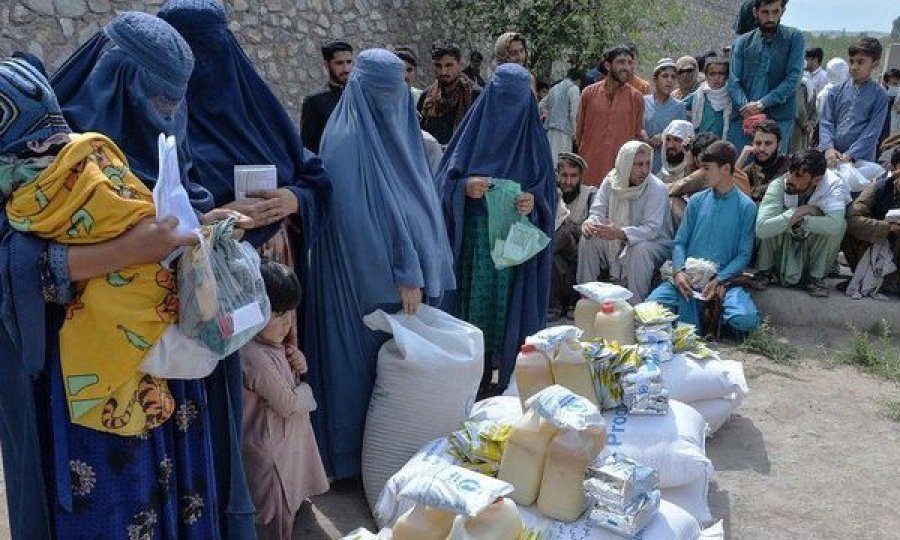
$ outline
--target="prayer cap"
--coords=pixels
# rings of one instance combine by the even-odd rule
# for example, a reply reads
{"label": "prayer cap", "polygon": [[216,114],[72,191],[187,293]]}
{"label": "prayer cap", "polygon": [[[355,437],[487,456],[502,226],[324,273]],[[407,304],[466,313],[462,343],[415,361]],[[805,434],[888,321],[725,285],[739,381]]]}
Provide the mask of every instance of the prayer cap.
{"label": "prayer cap", "polygon": [[400,46],[395,49],[395,53],[401,60],[414,66],[418,67],[417,57],[411,47],[405,46]]}
{"label": "prayer cap", "polygon": [[112,40],[119,50],[129,57],[149,75],[141,82],[150,86],[145,88],[150,96],[158,94],[175,99],[183,99],[194,64],[194,57],[188,44],[170,24],[155,16],[139,12],[125,12],[116,17],[104,27],[104,32]]}
{"label": "prayer cap", "polygon": [[55,94],[46,78],[34,67],[23,59],[9,58],[0,62],[0,154],[9,154],[26,150],[29,142],[40,142],[57,133],[68,133],[70,129],[64,119]]}
{"label": "prayer cap", "polygon": [[663,132],[663,137],[670,135],[678,138],[686,142],[690,141],[694,138],[695,132],[692,122],[684,120],[673,120],[665,129]]}
{"label": "prayer cap", "polygon": [[653,76],[655,77],[663,70],[668,68],[677,69],[676,62],[672,59],[667,57],[659,60],[656,66],[653,71]]}
{"label": "prayer cap", "polygon": [[698,65],[697,61],[694,57],[690,56],[682,56],[677,60],[676,65],[676,69],[679,71],[687,70],[691,70],[698,71]]}
{"label": "prayer cap", "polygon": [[587,169],[587,164],[585,160],[579,155],[575,153],[569,152],[560,152],[558,155],[559,160],[563,160],[567,161],[576,166],[580,168],[582,172]]}

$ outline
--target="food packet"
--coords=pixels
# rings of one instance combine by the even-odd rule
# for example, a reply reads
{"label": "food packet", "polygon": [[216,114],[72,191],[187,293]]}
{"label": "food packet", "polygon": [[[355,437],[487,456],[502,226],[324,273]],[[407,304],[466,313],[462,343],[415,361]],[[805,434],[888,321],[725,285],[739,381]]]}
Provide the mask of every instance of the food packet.
{"label": "food packet", "polygon": [[526,338],[525,343],[532,345],[537,349],[552,356],[556,351],[561,343],[572,340],[578,340],[583,336],[583,331],[575,326],[564,325],[547,328],[538,332],[535,334]]}
{"label": "food packet", "polygon": [[533,396],[526,403],[526,407],[532,410],[559,429],[563,429],[580,431],[597,426],[605,427],[605,420],[597,407],[587,399],[582,397],[559,385],[553,385]]}
{"label": "food packet", "polygon": [[624,513],[645,495],[659,489],[660,483],[658,471],[653,467],[643,465],[620,453],[613,453],[588,468],[587,474],[588,480],[594,480],[591,484],[587,486],[590,500],[595,504],[602,504],[615,511]]}
{"label": "food packet", "polygon": [[590,282],[576,285],[573,287],[579,294],[599,304],[609,301],[613,302],[622,301],[626,302],[632,298],[633,293],[625,288],[611,283],[599,282]]}
{"label": "food packet", "polygon": [[664,384],[661,369],[651,360],[645,360],[643,364],[638,367],[636,371],[625,374],[622,378],[623,398],[623,404],[628,410],[629,414],[660,415],[666,414],[668,410],[668,391]]}
{"label": "food packet", "polygon": [[635,371],[642,362],[636,345],[622,346],[617,343],[600,340],[589,344],[585,347],[586,355],[591,358],[590,364],[595,391],[601,410],[610,410],[621,406],[624,395],[621,383],[622,376],[629,372]]}
{"label": "food packet", "polygon": [[591,524],[627,538],[634,538],[651,522],[658,512],[661,498],[660,490],[655,490],[643,496],[625,512],[619,512],[601,504],[592,508],[587,521]]}
{"label": "food packet", "polygon": [[405,486],[399,496],[417,503],[457,514],[472,517],[476,516],[496,500],[512,492],[513,486],[506,482],[454,465],[431,470],[417,477]]}
{"label": "food packet", "polygon": [[654,326],[668,323],[670,325],[677,320],[678,317],[668,309],[656,302],[645,302],[634,306],[634,315],[635,321],[638,326]]}

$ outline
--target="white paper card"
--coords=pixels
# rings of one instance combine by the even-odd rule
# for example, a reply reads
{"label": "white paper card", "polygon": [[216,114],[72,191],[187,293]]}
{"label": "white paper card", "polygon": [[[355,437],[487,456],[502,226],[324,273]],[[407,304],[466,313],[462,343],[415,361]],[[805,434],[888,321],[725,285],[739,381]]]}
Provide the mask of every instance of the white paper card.
{"label": "white paper card", "polygon": [[275,165],[236,165],[234,168],[234,174],[235,196],[236,200],[241,200],[247,198],[247,193],[262,190],[273,190],[277,188],[277,171]]}
{"label": "white paper card", "polygon": [[265,318],[258,302],[253,302],[232,312],[233,336],[242,332],[265,322]]}

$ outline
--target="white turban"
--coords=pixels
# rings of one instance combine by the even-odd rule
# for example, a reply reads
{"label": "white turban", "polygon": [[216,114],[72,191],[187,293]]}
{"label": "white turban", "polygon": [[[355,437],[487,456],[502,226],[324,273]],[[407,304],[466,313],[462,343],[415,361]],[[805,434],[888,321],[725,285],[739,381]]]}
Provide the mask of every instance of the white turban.
{"label": "white turban", "polygon": [[670,135],[680,139],[686,143],[690,142],[694,138],[695,132],[693,124],[686,120],[673,120],[665,129],[663,132],[663,139],[666,135]]}

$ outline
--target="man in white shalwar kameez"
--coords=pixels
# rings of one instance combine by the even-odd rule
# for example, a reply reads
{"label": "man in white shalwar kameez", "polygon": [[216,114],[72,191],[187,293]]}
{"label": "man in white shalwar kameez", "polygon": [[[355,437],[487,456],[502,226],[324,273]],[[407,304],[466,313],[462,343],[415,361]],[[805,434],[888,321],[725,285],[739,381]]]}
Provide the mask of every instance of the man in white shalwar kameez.
{"label": "man in white shalwar kameez", "polygon": [[601,184],[592,204],[589,217],[582,226],[583,235],[579,247],[577,281],[581,283],[596,281],[601,277],[626,287],[634,294],[631,302],[640,303],[649,293],[653,276],[665,260],[671,256],[672,225],[667,186],[651,173],[652,148],[644,142],[630,141],[621,148],[616,158],[615,167]]}

